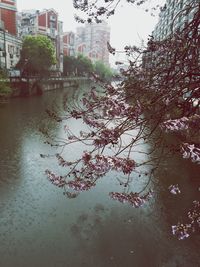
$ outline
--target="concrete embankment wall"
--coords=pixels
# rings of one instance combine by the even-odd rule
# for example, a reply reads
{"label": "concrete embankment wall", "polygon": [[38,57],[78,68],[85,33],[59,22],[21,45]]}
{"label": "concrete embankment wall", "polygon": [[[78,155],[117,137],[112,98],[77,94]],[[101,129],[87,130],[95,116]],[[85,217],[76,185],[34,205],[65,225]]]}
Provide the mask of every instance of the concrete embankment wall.
{"label": "concrete embankment wall", "polygon": [[12,88],[12,97],[24,96],[39,95],[43,94],[43,92],[53,90],[70,87],[78,87],[80,83],[89,80],[85,77],[79,77],[75,78],[52,78],[43,80],[31,79],[13,79],[9,82]]}

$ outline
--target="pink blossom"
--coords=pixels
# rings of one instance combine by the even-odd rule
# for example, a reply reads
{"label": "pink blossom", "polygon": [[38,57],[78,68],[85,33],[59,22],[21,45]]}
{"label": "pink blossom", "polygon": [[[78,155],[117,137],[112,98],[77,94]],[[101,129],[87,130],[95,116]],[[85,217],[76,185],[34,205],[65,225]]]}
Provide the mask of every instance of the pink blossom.
{"label": "pink blossom", "polygon": [[192,224],[184,224],[178,223],[177,225],[173,225],[172,228],[172,234],[177,236],[179,240],[182,240],[188,238],[190,236],[189,231],[190,231],[192,226],[190,225]]}
{"label": "pink blossom", "polygon": [[125,174],[129,174],[134,170],[136,165],[135,166],[135,161],[131,159],[127,158],[111,157],[110,158],[112,161],[113,165],[113,169],[117,171],[121,171]]}
{"label": "pink blossom", "polygon": [[61,176],[59,176],[48,170],[45,171],[45,172],[48,178],[51,182],[53,184],[59,187],[63,187],[66,183],[64,178]]}
{"label": "pink blossom", "polygon": [[175,194],[180,194],[181,192],[178,186],[178,184],[174,185],[170,185],[168,189],[170,190],[170,193]]}
{"label": "pink blossom", "polygon": [[91,154],[87,152],[84,152],[83,157],[82,155],[82,159],[85,165],[86,164],[91,160]]}
{"label": "pink blossom", "polygon": [[64,157],[62,157],[58,154],[56,154],[56,156],[58,160],[60,166],[64,167],[72,165],[72,162],[65,161],[63,158]]}
{"label": "pink blossom", "polygon": [[189,125],[189,119],[187,117],[183,117],[179,119],[169,120],[164,122],[160,125],[161,129],[165,130],[166,132],[173,131],[179,131],[188,129]]}
{"label": "pink blossom", "polygon": [[193,161],[191,162],[195,162],[199,164],[200,162],[200,149],[199,145],[184,143],[181,148],[182,153],[183,157],[184,158],[188,159],[189,158]]}
{"label": "pink blossom", "polygon": [[152,191],[149,191],[147,194],[142,196],[138,193],[134,193],[132,192],[128,194],[126,193],[110,192],[109,194],[112,199],[117,200],[120,202],[125,203],[127,202],[128,203],[132,206],[136,208],[140,207],[141,206],[148,200],[152,197]]}
{"label": "pink blossom", "polygon": [[75,180],[72,180],[66,183],[67,184],[69,188],[71,188],[76,191],[85,191],[89,190],[92,186],[95,186],[95,183],[88,180],[84,180],[79,178]]}

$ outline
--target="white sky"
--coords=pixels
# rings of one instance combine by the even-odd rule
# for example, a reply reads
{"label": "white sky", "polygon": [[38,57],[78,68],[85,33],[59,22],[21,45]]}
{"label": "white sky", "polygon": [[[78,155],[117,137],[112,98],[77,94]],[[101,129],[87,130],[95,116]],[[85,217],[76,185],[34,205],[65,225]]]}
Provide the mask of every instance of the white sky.
{"label": "white sky", "polygon": [[[119,6],[118,10],[115,15],[110,18],[108,22],[111,27],[111,45],[117,49],[122,49],[126,45],[139,45],[142,39],[147,40],[148,35],[152,32],[158,20],[158,17],[152,17],[149,12],[145,12],[144,8],[133,7],[133,4],[124,4]],[[73,8],[72,0],[34,0],[30,1],[24,0],[17,0],[18,11],[29,9],[34,9],[39,10],[52,8],[56,10],[59,14],[59,20],[63,21],[63,28],[65,32],[70,30],[75,31],[76,27],[81,25],[77,23],[74,19],[74,14],[78,12]],[[157,4],[163,5],[166,0],[150,0],[152,5]],[[118,55],[115,59],[111,55],[111,62],[115,60],[121,60]]]}

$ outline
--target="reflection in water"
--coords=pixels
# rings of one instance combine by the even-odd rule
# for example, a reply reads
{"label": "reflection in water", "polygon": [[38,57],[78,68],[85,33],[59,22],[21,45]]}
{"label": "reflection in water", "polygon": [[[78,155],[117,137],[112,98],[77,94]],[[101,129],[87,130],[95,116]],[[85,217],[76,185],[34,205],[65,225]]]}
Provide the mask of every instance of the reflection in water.
{"label": "reflection in water", "polygon": [[[180,201],[176,202],[166,189],[173,179],[181,179],[185,181],[184,186],[188,188],[188,182],[192,175],[194,179],[198,170],[183,167],[183,162],[179,159],[169,164],[163,163],[163,167],[158,174],[157,182],[154,186],[158,191],[156,198],[143,208],[137,210],[113,201],[108,197],[108,193],[119,189],[118,181],[110,179],[113,174],[104,177],[97,187],[90,191],[82,194],[77,198],[72,200],[66,199],[61,190],[51,185],[47,180],[44,174],[45,169],[51,167],[51,169],[58,170],[56,162],[52,158],[42,159],[39,154],[52,154],[52,148],[46,145],[43,138],[38,129],[43,122],[47,122],[45,111],[47,105],[51,105],[52,101],[61,102],[63,94],[67,92],[68,101],[75,95],[79,95],[79,91],[72,89],[49,92],[40,97],[13,99],[5,106],[0,108],[0,120],[1,124],[0,137],[0,236],[1,243],[0,250],[0,266],[5,267],[47,267],[77,267],[81,266],[94,267],[142,267],[146,266],[159,267],[199,267],[198,254],[199,241],[197,237],[182,242],[178,241],[170,235],[170,225],[177,222],[176,214],[184,210],[194,192],[191,187],[190,196],[179,195]],[[51,130],[56,134],[62,134],[62,129],[60,125],[50,123]],[[79,122],[73,121],[72,127],[77,131],[82,127]],[[75,157],[79,147],[65,153]],[[88,89],[86,85],[80,89],[82,93]],[[137,177],[138,182],[138,188],[141,187],[141,178]]]}

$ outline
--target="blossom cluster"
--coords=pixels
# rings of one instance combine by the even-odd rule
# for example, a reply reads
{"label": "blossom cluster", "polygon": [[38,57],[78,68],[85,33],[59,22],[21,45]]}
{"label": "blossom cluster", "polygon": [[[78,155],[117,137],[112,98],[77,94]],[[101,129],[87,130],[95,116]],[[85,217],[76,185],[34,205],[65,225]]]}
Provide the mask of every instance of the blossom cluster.
{"label": "blossom cluster", "polygon": [[124,158],[113,156],[114,157],[109,156],[105,156],[100,154],[95,155],[95,156],[93,159],[90,153],[86,152],[85,151],[82,157],[83,163],[87,166],[87,170],[91,173],[94,173],[96,177],[97,176],[100,176],[106,173],[110,170],[122,171],[125,174],[129,174],[134,170],[136,165],[134,160],[133,160],[129,158]]}
{"label": "blossom cluster", "polygon": [[140,207],[141,206],[147,202],[152,196],[152,191],[149,191],[148,193],[142,196],[138,193],[134,193],[132,192],[128,194],[127,193],[111,192],[109,194],[112,199],[117,200],[122,203],[128,203],[132,206],[136,208]]}
{"label": "blossom cluster", "polygon": [[182,240],[188,238],[191,234],[197,230],[197,228],[200,228],[200,202],[198,201],[193,201],[193,207],[188,211],[187,216],[190,222],[185,224],[178,222],[178,224],[172,226],[172,233],[177,236],[179,240]]}
{"label": "blossom cluster", "polygon": [[116,100],[113,96],[112,98],[108,97],[108,98],[104,100],[103,105],[103,112],[104,116],[109,118],[110,119],[114,118],[115,117],[122,117],[122,118],[126,117],[130,119],[134,119],[138,118],[139,114],[140,116],[142,112],[139,102],[134,106],[131,106],[124,101],[123,98],[120,102],[118,97]]}
{"label": "blossom cluster", "polygon": [[113,144],[117,144],[119,136],[120,136],[120,134],[118,130],[119,129],[105,129],[107,128],[104,129],[99,133],[98,138],[95,138],[93,143],[95,147],[96,147],[100,148],[105,146],[110,143]]}
{"label": "blossom cluster", "polygon": [[193,201],[193,205],[192,209],[188,211],[188,215],[187,213],[189,219],[191,220],[191,224],[194,225],[198,226],[200,229],[200,202],[198,201]]}
{"label": "blossom cluster", "polygon": [[168,189],[170,190],[170,193],[175,194],[180,194],[181,192],[178,186],[178,184],[174,185],[170,185]]}
{"label": "blossom cluster", "polygon": [[65,186],[66,183],[64,178],[61,176],[59,176],[55,174],[49,170],[46,170],[45,173],[50,181],[52,181],[50,182],[56,186],[61,187]]}
{"label": "blossom cluster", "polygon": [[181,153],[182,151],[183,158],[189,159],[189,158],[194,162],[199,164],[200,162],[200,147],[199,145],[184,143],[181,148]]}
{"label": "blossom cluster", "polygon": [[177,236],[179,240],[182,240],[188,238],[190,236],[189,232],[190,232],[192,225],[190,224],[181,224],[180,221],[177,225],[173,225],[172,228],[172,234]]}
{"label": "blossom cluster", "polygon": [[95,117],[90,117],[85,115],[82,117],[84,122],[89,126],[95,128],[101,128],[105,125],[104,124],[103,122],[100,122],[95,119],[93,118]]}
{"label": "blossom cluster", "polygon": [[168,120],[164,122],[160,125],[161,129],[165,130],[166,132],[175,131],[179,131],[188,129],[189,125],[189,119],[187,117],[183,117],[179,119],[169,120]]}
{"label": "blossom cluster", "polygon": [[72,165],[72,162],[65,161],[63,157],[62,157],[58,154],[56,154],[56,158],[58,159],[58,162],[60,166],[64,167]]}
{"label": "blossom cluster", "polygon": [[79,179],[69,181],[66,183],[68,186],[70,188],[76,191],[85,191],[89,190],[92,186],[95,186],[95,183],[88,180],[83,180],[85,179],[77,178]]}

